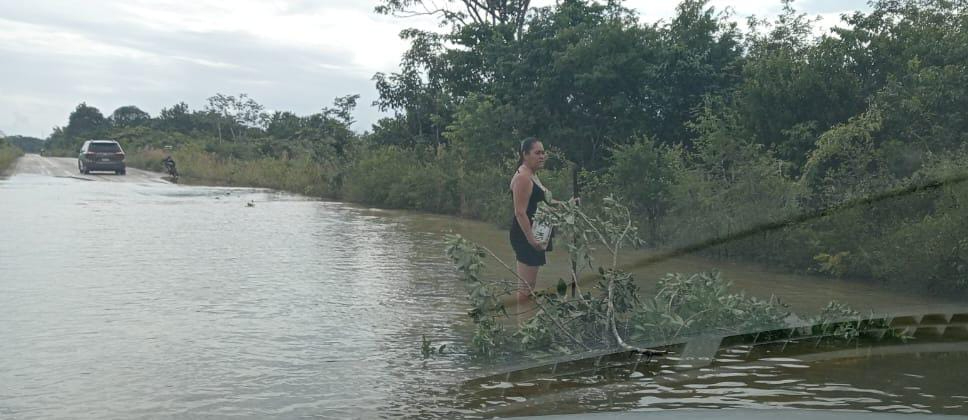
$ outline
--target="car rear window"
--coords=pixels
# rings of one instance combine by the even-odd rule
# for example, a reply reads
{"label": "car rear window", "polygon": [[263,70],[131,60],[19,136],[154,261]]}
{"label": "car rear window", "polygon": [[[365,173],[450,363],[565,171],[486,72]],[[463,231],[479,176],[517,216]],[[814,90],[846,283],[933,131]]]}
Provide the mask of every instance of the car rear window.
{"label": "car rear window", "polygon": [[119,152],[121,151],[120,146],[116,143],[92,143],[89,147],[89,152],[104,153]]}

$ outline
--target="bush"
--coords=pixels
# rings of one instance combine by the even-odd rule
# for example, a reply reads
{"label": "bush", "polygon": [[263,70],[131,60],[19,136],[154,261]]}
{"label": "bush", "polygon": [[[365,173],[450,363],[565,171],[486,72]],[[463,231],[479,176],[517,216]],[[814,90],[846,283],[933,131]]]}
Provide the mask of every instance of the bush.
{"label": "bush", "polygon": [[162,160],[166,157],[166,153],[163,150],[150,148],[141,148],[139,149],[128,149],[126,153],[125,160],[128,166],[156,172],[160,172],[164,170]]}
{"label": "bush", "polygon": [[443,167],[447,163],[436,160],[421,160],[417,152],[398,148],[393,145],[373,148],[348,168],[346,177],[343,182],[342,198],[351,201],[392,208],[404,208],[450,214],[455,214],[459,208],[459,199],[457,179]]}
{"label": "bush", "polygon": [[0,137],[0,174],[4,174],[12,165],[16,160],[18,158],[23,155],[23,151],[16,147],[8,144]]}
{"label": "bush", "polygon": [[652,139],[643,137],[630,144],[614,148],[611,152],[611,165],[604,180],[609,190],[614,191],[629,202],[631,207],[646,227],[650,244],[657,245],[663,237],[658,229],[671,204],[671,189],[676,180],[680,150],[656,144]]}
{"label": "bush", "polygon": [[459,177],[460,215],[464,217],[481,220],[503,226],[508,224],[513,214],[509,183],[513,169],[508,168],[515,162],[507,162],[502,165],[479,164],[471,168],[464,168],[462,173]]}

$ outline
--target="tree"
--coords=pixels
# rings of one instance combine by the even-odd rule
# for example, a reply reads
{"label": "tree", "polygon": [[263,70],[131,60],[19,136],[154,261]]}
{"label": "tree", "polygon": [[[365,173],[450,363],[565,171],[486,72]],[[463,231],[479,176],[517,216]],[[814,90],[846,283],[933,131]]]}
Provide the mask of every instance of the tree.
{"label": "tree", "polygon": [[295,139],[305,126],[305,120],[292,112],[286,111],[276,111],[268,117],[268,122],[266,126],[266,130],[267,134],[276,139],[284,140]]}
{"label": "tree", "polygon": [[539,9],[529,23],[528,30],[514,48],[513,54],[517,59],[507,57],[504,72],[494,83],[493,90],[500,101],[514,106],[521,114],[522,132],[545,139],[563,150],[568,160],[575,162],[582,168],[597,169],[605,165],[607,148],[610,144],[626,142],[630,137],[653,123],[659,114],[653,100],[660,34],[653,26],[638,26],[633,13],[613,2],[603,5],[573,0],[563,2],[556,8]]}
{"label": "tree", "polygon": [[209,98],[206,108],[215,120],[220,143],[222,139],[222,129],[223,123],[229,130],[233,141],[245,140],[247,128],[261,128],[265,121],[264,107],[243,93],[239,94],[238,98],[218,93]]}
{"label": "tree", "polygon": [[201,128],[195,126],[192,113],[190,111],[188,105],[184,102],[180,102],[168,108],[163,108],[156,120],[156,127],[163,130],[174,130],[186,134],[190,133],[194,129]]}
{"label": "tree", "polygon": [[367,141],[375,145],[390,146],[398,147],[406,149],[412,149],[416,147],[415,137],[412,134],[405,115],[397,114],[392,117],[385,117],[378,120],[373,126],[373,131],[366,137]]}
{"label": "tree", "polygon": [[659,51],[659,66],[655,80],[643,81],[651,84],[655,97],[655,108],[657,115],[653,126],[644,128],[658,141],[667,145],[680,143],[690,146],[692,136],[686,124],[694,119],[706,96],[722,95],[731,90],[741,81],[741,69],[743,64],[741,38],[735,23],[728,20],[729,14],[716,12],[715,8],[708,6],[708,0],[683,0],[676,8],[677,13],[673,20],[660,31],[662,47]]}
{"label": "tree", "polygon": [[151,118],[148,113],[133,105],[123,106],[116,109],[109,118],[109,122],[114,126],[119,127],[126,127],[142,125],[148,122]]}
{"label": "tree", "polygon": [[335,98],[333,107],[328,107],[323,109],[324,114],[337,119],[347,127],[351,126],[355,121],[353,118],[352,113],[357,105],[357,101],[360,97],[359,93]]}
{"label": "tree", "polygon": [[445,0],[439,4],[433,1],[415,0],[382,0],[380,5],[374,8],[377,13],[402,17],[425,16],[434,16],[438,17],[442,26],[451,26],[452,30],[456,32],[468,27],[499,26],[507,26],[513,28],[513,33],[520,35],[524,31],[527,13],[530,7],[530,0]]}
{"label": "tree", "polygon": [[[437,148],[445,141],[441,134],[452,119],[454,99],[445,86],[447,79],[441,69],[446,63],[439,57],[443,52],[443,38],[437,34],[414,30],[405,30],[400,37],[411,40],[411,47],[400,61],[401,72],[390,74],[378,73],[373,76],[380,98],[373,103],[382,111],[394,111],[400,115],[407,129],[406,136],[413,139],[403,143]],[[381,126],[375,126],[374,130],[379,130]]]}
{"label": "tree", "polygon": [[[495,67],[500,61],[511,57],[491,54],[492,50],[502,50],[523,35],[531,0],[446,0],[442,3],[420,0],[383,0],[375,9],[378,13],[404,17],[424,15],[438,17],[440,25],[448,28],[444,34],[413,29],[404,30],[400,37],[410,41],[411,46],[401,59],[400,72],[391,74],[377,73],[374,77],[381,98],[375,102],[383,111],[392,110],[403,115],[397,122],[404,122],[411,140],[394,142],[439,148],[447,142],[442,132],[452,122],[455,107],[470,94],[483,93],[484,84],[500,73]],[[375,133],[384,127],[379,125],[374,127]],[[455,45],[459,48],[445,48],[446,44]],[[376,139],[392,137],[377,134]],[[401,128],[400,124],[394,124],[393,128]]]}
{"label": "tree", "polygon": [[97,108],[89,106],[82,101],[69,116],[69,122],[64,131],[67,136],[73,140],[83,139],[87,137],[95,137],[104,129],[108,127],[107,121],[102,114]]}
{"label": "tree", "polygon": [[329,139],[334,153],[337,158],[343,158],[345,155],[350,144],[356,139],[356,135],[350,128],[353,122],[352,114],[355,109],[356,102],[360,95],[354,94],[335,98],[333,106],[324,108],[322,113],[314,115],[310,124],[321,136]]}
{"label": "tree", "polygon": [[[205,108],[215,121],[219,142],[220,144],[223,140],[222,129],[223,122],[227,122],[234,123],[234,117],[231,113],[232,105],[235,101],[234,97],[224,95],[220,93],[215,94],[217,95],[207,98],[208,104]],[[232,133],[234,139],[234,130]]]}
{"label": "tree", "polygon": [[965,60],[968,55],[968,3],[937,0],[907,0],[903,1],[880,1],[874,4],[874,10],[868,14],[854,13],[845,20],[852,26],[847,29],[837,29],[839,46],[850,59],[845,64],[856,76],[868,101],[880,111],[883,128],[872,140],[883,152],[891,173],[900,178],[912,175],[934,156],[946,155],[959,149],[968,139],[968,120],[963,111],[968,105],[968,67]]}
{"label": "tree", "polygon": [[747,46],[749,53],[742,71],[743,81],[737,89],[735,106],[742,114],[742,125],[754,141],[776,151],[779,157],[792,162],[794,171],[799,171],[819,134],[865,109],[865,100],[859,79],[849,71],[850,58],[838,39],[827,37],[817,40],[813,34],[814,21],[797,12],[787,0],[779,17],[772,24],[759,20],[752,20]]}
{"label": "tree", "polygon": [[473,95],[459,106],[454,118],[454,122],[449,125],[444,135],[466,161],[470,165],[487,164],[500,161],[505,158],[516,153],[518,143],[523,136],[516,129],[517,112],[514,108],[499,102],[492,96],[482,95]]}

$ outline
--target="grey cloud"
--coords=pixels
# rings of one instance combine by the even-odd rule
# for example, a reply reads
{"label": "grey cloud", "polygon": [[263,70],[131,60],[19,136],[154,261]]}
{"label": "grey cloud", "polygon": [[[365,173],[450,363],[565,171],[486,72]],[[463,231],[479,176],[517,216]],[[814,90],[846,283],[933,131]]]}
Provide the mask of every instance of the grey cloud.
{"label": "grey cloud", "polygon": [[[156,64],[117,57],[81,57],[41,51],[9,57],[0,69],[2,80],[16,80],[17,84],[0,88],[11,97],[35,97],[46,105],[33,107],[34,111],[46,113],[23,118],[22,105],[0,98],[0,126],[8,132],[45,136],[53,124],[65,124],[68,113],[81,101],[96,106],[106,115],[119,106],[134,104],[155,115],[162,108],[185,100],[194,110],[203,107],[206,98],[217,93],[233,94],[246,93],[270,109],[290,110],[299,114],[313,113],[332,103],[334,97],[349,94],[362,94],[356,114],[356,130],[365,130],[383,114],[368,105],[377,98],[370,71],[355,69],[337,70],[353,59],[348,54],[284,45],[265,41],[243,33],[220,33],[162,32],[123,22],[106,22],[106,18],[81,19],[55,9],[43,8],[36,12],[24,5],[4,2],[0,7],[0,14],[6,19],[43,26],[52,31],[67,31],[77,33],[97,42],[136,49],[161,58]],[[232,64],[231,68],[212,67],[200,64],[199,60]],[[323,7],[322,2],[301,2],[302,7]],[[49,103],[63,103],[55,108]]]}

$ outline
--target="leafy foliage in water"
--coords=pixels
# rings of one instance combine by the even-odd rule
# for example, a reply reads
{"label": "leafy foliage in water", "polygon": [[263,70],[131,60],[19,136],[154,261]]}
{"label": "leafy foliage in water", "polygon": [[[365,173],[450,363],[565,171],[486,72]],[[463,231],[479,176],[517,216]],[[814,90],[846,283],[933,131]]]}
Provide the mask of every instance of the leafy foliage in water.
{"label": "leafy foliage in water", "polygon": [[[814,317],[802,317],[792,313],[775,297],[765,300],[732,290],[733,284],[716,271],[687,274],[670,273],[657,280],[655,293],[643,293],[633,276],[617,267],[618,256],[623,246],[640,244],[628,208],[613,198],[607,198],[600,204],[601,214],[591,217],[572,203],[562,203],[555,207],[543,207],[535,218],[555,225],[558,243],[568,249],[573,279],[579,279],[585,271],[594,274],[593,286],[587,291],[577,287],[573,296],[568,293],[569,284],[561,279],[553,290],[533,290],[536,312],[516,326],[504,304],[505,299],[515,295],[520,280],[490,279],[482,275],[486,259],[490,257],[513,275],[513,270],[489,250],[458,235],[450,238],[447,251],[464,281],[472,308],[469,314],[476,327],[470,346],[472,355],[488,358],[506,354],[565,354],[589,350],[620,349],[649,353],[650,349],[635,347],[636,342],[651,345],[667,343],[690,336],[708,334],[724,336],[789,328],[788,320],[808,319],[815,325],[812,333],[852,340],[866,330],[887,326],[861,321],[858,312],[841,303],[831,302]],[[596,248],[607,249],[611,264],[599,265],[592,255]]]}
{"label": "leafy foliage in water", "polygon": [[776,329],[785,325],[784,321],[790,314],[777,299],[764,300],[749,296],[742,292],[732,292],[732,283],[724,279],[718,271],[690,274],[670,273],[657,282],[657,294],[643,300],[642,304],[634,314],[633,325],[637,334],[636,338],[652,341],[665,341],[686,335],[738,333]]}
{"label": "leafy foliage in water", "polygon": [[[600,204],[601,213],[590,217],[574,203],[559,203],[555,208],[543,206],[536,219],[555,225],[558,243],[567,249],[572,269],[572,279],[576,280],[590,270],[596,278],[591,290],[582,290],[577,282],[573,283],[574,297],[568,294],[569,283],[562,281],[552,290],[531,290],[537,312],[515,328],[505,327],[511,323],[504,300],[516,293],[519,280],[493,280],[482,277],[486,257],[492,257],[513,275],[514,271],[489,250],[458,236],[451,237],[447,251],[464,281],[472,308],[470,315],[477,327],[471,344],[472,354],[485,357],[522,351],[562,353],[605,348],[619,348],[648,352],[633,346],[628,342],[656,342],[697,333],[779,328],[788,314],[776,299],[765,301],[729,291],[731,285],[717,272],[688,275],[670,274],[658,282],[658,292],[652,296],[643,296],[633,276],[617,267],[618,256],[624,246],[641,245],[629,209],[609,196]],[[592,255],[595,248],[605,248],[611,258],[609,266],[598,265]]]}

